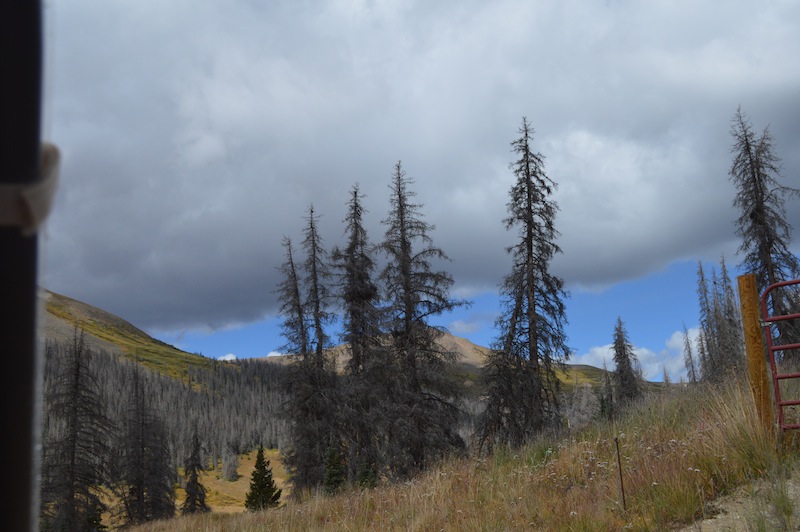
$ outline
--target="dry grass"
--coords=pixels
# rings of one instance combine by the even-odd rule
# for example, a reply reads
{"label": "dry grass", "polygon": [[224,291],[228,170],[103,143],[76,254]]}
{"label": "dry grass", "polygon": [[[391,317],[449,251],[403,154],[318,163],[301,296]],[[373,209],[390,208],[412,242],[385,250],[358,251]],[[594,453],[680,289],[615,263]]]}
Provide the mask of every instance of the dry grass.
{"label": "dry grass", "polygon": [[[600,424],[562,441],[542,439],[517,452],[501,451],[486,459],[451,460],[410,482],[369,490],[353,491],[334,497],[315,496],[264,512],[229,515],[214,514],[153,523],[132,530],[141,531],[382,530],[621,530],[663,530],[677,527],[713,513],[709,501],[753,479],[764,477],[784,460],[786,453],[778,449],[772,435],[758,423],[747,385],[733,382],[718,388],[700,386],[661,393],[631,410],[627,417],[615,424]],[[614,437],[618,437],[627,507],[622,502]]]}
{"label": "dry grass", "polygon": [[[256,452],[252,451],[241,456],[237,470],[240,477],[235,481],[223,480],[221,472],[221,465],[213,470],[204,471],[199,478],[200,482],[206,489],[206,501],[214,513],[240,513],[244,511],[244,501],[250,486],[250,481],[255,464]],[[282,497],[288,496],[290,490],[286,484],[287,474],[281,461],[279,451],[274,449],[265,449],[265,459],[269,461],[275,482],[283,491]],[[176,492],[178,504],[182,503],[185,498],[185,492],[179,488]]]}

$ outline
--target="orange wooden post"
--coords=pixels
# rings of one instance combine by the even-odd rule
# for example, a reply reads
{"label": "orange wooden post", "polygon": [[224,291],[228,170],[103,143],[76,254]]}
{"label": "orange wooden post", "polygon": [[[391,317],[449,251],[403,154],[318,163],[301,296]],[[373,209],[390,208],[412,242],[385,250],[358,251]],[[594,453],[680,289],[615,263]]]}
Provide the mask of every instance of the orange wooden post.
{"label": "orange wooden post", "polygon": [[755,275],[747,274],[737,277],[739,294],[750,385],[754,398],[759,418],[767,429],[771,431],[773,422],[771,397],[766,365],[766,358],[760,312],[760,303]]}

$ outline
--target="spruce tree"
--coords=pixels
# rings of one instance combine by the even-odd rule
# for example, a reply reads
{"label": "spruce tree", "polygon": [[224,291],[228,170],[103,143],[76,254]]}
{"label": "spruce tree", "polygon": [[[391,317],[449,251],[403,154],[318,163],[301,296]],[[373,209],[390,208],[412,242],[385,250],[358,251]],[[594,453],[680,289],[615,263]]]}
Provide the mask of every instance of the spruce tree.
{"label": "spruce tree", "polygon": [[280,348],[283,352],[303,358],[309,351],[309,336],[308,321],[302,295],[300,280],[291,238],[284,237],[282,243],[285,253],[285,261],[280,269],[283,278],[279,284],[277,291],[280,308],[282,334],[287,343]]}
{"label": "spruce tree", "polygon": [[[722,365],[719,347],[719,336],[715,317],[713,292],[709,290],[709,284],[702,263],[698,261],[698,269],[697,292],[699,304],[699,322],[701,333],[698,338],[698,349],[701,373],[703,380],[716,380],[722,377]],[[712,281],[716,275],[712,273]]]}
{"label": "spruce tree", "polygon": [[718,381],[728,375],[736,374],[738,369],[744,365],[744,342],[739,307],[724,257],[720,261],[720,276],[716,274],[716,269],[712,269],[711,280],[707,280],[702,264],[698,265],[698,288],[697,288],[701,334],[698,338],[698,348],[702,378],[706,380]]}
{"label": "spruce tree", "polygon": [[47,343],[45,348],[48,370],[57,374],[45,391],[46,416],[53,421],[43,427],[43,444],[41,492],[42,513],[41,524],[44,529],[77,531],[94,530],[100,525],[100,517],[107,507],[99,495],[99,487],[108,481],[107,465],[110,458],[110,447],[108,443],[113,434],[114,426],[107,414],[99,380],[91,365],[93,354],[86,345],[84,330],[75,328],[71,344],[64,346]]}
{"label": "spruce tree", "polygon": [[612,420],[616,415],[613,391],[613,386],[611,380],[611,372],[609,372],[605,360],[603,366],[603,382],[599,392],[599,414],[602,419]]}
{"label": "spruce tree", "polygon": [[344,469],[340,452],[335,448],[331,447],[328,451],[326,458],[325,469],[325,478],[323,487],[326,494],[331,495],[336,494],[345,482]]}
{"label": "spruce tree", "polygon": [[613,343],[614,361],[616,366],[614,372],[614,380],[620,402],[623,403],[639,398],[642,393],[640,381],[636,371],[637,361],[633,346],[628,339],[627,333],[619,316],[615,326],[613,338]]}
{"label": "spruce tree", "polygon": [[371,354],[379,348],[381,332],[381,313],[379,307],[379,289],[373,279],[375,264],[372,247],[363,224],[364,207],[358,185],[354,185],[351,191],[347,215],[345,219],[347,244],[344,249],[335,249],[333,253],[334,266],[338,275],[339,298],[343,313],[343,332],[341,338],[349,351],[347,366],[347,372],[352,375],[357,375],[362,372]]}
{"label": "spruce tree", "polygon": [[184,464],[184,474],[186,478],[185,492],[186,496],[181,508],[181,515],[210,512],[211,508],[206,503],[206,489],[199,480],[199,473],[203,470],[203,466],[201,454],[202,450],[198,434],[195,430],[192,440],[192,444],[191,451]]}
{"label": "spruce tree", "polygon": [[694,353],[688,330],[684,322],[683,327],[683,338],[684,342],[683,349],[683,354],[684,364],[687,371],[687,378],[690,383],[695,383],[699,381]]}
{"label": "spruce tree", "polygon": [[303,268],[305,275],[304,281],[307,289],[305,306],[308,310],[309,323],[311,332],[310,337],[309,355],[315,367],[322,370],[328,365],[324,351],[331,346],[330,340],[326,328],[333,320],[333,314],[327,310],[331,298],[328,285],[331,275],[326,252],[318,228],[319,218],[315,213],[313,205],[308,209],[307,223],[304,233],[303,248],[306,254],[306,259],[303,264]]}
{"label": "spruce tree", "polygon": [[[785,199],[800,196],[800,190],[782,184],[780,172],[781,161],[776,152],[773,137],[768,126],[758,135],[754,129],[748,117],[739,106],[731,122],[730,134],[733,138],[732,152],[733,160],[729,175],[736,189],[736,194],[733,204],[740,212],[736,222],[737,235],[742,239],[738,252],[742,260],[741,265],[742,270],[754,274],[760,291],[777,282],[798,278],[800,274],[800,263],[790,249],[792,227],[787,220]],[[797,312],[799,295],[796,287],[774,290],[769,301],[771,312],[776,315]],[[800,331],[795,319],[778,323],[776,327],[780,343],[792,343],[800,341]],[[797,352],[789,351],[794,358]]]}
{"label": "spruce tree", "polygon": [[351,191],[345,222],[345,245],[343,249],[335,249],[332,254],[337,283],[337,296],[342,311],[342,328],[341,341],[348,355],[341,391],[342,396],[337,413],[340,434],[344,442],[348,480],[355,481],[362,472],[382,467],[380,461],[385,454],[380,448],[380,442],[385,441],[387,417],[385,400],[387,391],[392,387],[386,383],[393,378],[393,369],[382,341],[382,323],[379,288],[373,279],[375,270],[374,249],[370,244],[363,222],[364,209],[358,185],[354,185]]}
{"label": "spruce tree", "polygon": [[276,507],[278,506],[282,490],[278,488],[274,481],[271,467],[269,461],[265,459],[264,450],[263,446],[259,446],[256,458],[255,467],[251,477],[250,489],[246,495],[245,502],[245,506],[248,510],[255,511]]}
{"label": "spruce tree", "polygon": [[318,217],[311,205],[306,220],[303,244],[305,258],[299,270],[295,267],[290,241],[286,241],[287,257],[283,270],[286,276],[278,287],[284,313],[284,334],[287,339],[287,347],[294,349],[296,356],[287,373],[283,388],[287,395],[285,413],[289,423],[288,445],[285,455],[285,463],[291,474],[293,493],[299,497],[304,490],[315,488],[323,483],[326,451],[339,437],[335,411],[338,404],[335,377],[335,368],[327,353],[331,343],[326,329],[333,319],[329,309],[330,299],[328,284],[330,275],[327,257],[318,228]]}
{"label": "spruce tree", "polygon": [[390,409],[387,430],[387,455],[385,461],[394,477],[406,477],[427,466],[447,453],[464,451],[465,444],[458,432],[460,387],[453,377],[455,355],[435,342],[442,335],[442,329],[432,326],[428,320],[466,303],[451,297],[449,293],[454,281],[448,272],[435,269],[436,264],[450,260],[442,249],[433,245],[431,234],[434,228],[421,217],[421,205],[413,203],[414,192],[410,188],[413,181],[407,177],[399,161],[395,166],[390,186],[390,212],[383,222],[386,227],[385,237],[380,247],[387,257],[387,263],[380,276],[384,287],[392,363],[396,368],[396,375],[387,394]]}
{"label": "spruce tree", "polygon": [[744,367],[745,362],[744,341],[740,307],[727,267],[724,255],[720,258],[720,274],[716,284],[717,288],[716,297],[718,301],[716,318],[719,337],[720,358],[726,372],[737,374],[738,370]]}
{"label": "spruce tree", "polygon": [[560,423],[559,384],[556,372],[570,356],[564,329],[567,321],[563,300],[567,297],[562,280],[550,272],[550,261],[561,251],[556,242],[555,218],[558,208],[552,196],[557,186],[544,172],[544,156],[532,150],[533,130],[524,116],[519,131],[520,137],[512,142],[512,148],[518,159],[509,166],[517,179],[511,189],[508,207],[509,216],[504,220],[506,230],[517,230],[518,242],[506,250],[512,256],[512,270],[505,277],[501,287],[502,309],[496,324],[499,332],[486,363],[483,377],[488,390],[487,407],[479,422],[479,438],[482,446],[490,447],[497,443],[518,446],[530,440],[532,436],[546,427]]}
{"label": "spruce tree", "polygon": [[119,436],[117,455],[113,464],[114,491],[120,503],[115,513],[115,517],[124,526],[144,523],[148,521],[175,517],[175,497],[174,482],[176,469],[170,461],[170,457],[167,428],[163,420],[158,414],[146,395],[143,383],[142,371],[137,365],[132,373],[131,389],[128,393],[127,407],[124,413],[123,429]]}

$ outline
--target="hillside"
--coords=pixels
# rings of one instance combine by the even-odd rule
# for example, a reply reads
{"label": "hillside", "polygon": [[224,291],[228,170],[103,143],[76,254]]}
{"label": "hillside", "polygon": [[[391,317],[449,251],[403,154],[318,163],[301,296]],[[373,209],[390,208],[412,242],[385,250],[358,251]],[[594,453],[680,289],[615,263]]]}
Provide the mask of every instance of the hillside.
{"label": "hillside", "polygon": [[[111,313],[91,305],[45,289],[40,289],[42,315],[40,321],[40,334],[44,340],[71,340],[75,327],[81,327],[86,335],[86,340],[92,347],[106,350],[136,361],[149,368],[172,377],[184,376],[190,367],[211,366],[215,361],[200,355],[188,353],[154,338],[127,321]],[[459,374],[469,382],[475,381],[490,349],[475,344],[468,340],[445,332],[439,340],[443,348],[456,353]],[[586,365],[567,365],[568,372],[558,374],[568,391],[573,385],[587,383],[594,387],[602,383],[604,370]],[[340,346],[330,350],[336,358],[337,367],[341,370],[346,363],[345,350]]]}
{"label": "hillside", "polygon": [[[493,455],[453,458],[407,482],[383,485],[371,490],[352,489],[335,496],[313,495],[302,500],[284,499],[282,508],[260,512],[236,512],[184,517],[132,527],[132,532],[179,532],[195,530],[364,530],[705,530],[798,530],[797,438],[775,439],[758,420],[747,382],[734,380],[717,385],[682,385],[651,394],[610,423],[598,420],[581,430],[557,435],[545,435],[518,450],[497,449]],[[624,479],[624,494],[619,487]]]}
{"label": "hillside", "polygon": [[76,327],[83,329],[86,341],[91,347],[108,351],[138,362],[144,366],[166,375],[177,378],[187,374],[189,367],[210,367],[214,361],[202,356],[186,352],[153,338],[127,321],[106,311],[88,304],[45,289],[40,289],[40,337],[44,340],[68,341],[72,339]]}

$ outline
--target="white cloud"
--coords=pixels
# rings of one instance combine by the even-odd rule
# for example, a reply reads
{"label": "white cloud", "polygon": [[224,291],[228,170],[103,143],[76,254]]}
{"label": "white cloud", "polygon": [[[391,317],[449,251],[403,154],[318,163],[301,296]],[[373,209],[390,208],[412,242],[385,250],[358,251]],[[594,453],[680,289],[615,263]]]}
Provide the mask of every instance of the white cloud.
{"label": "white cloud", "polygon": [[570,364],[581,364],[593,366],[599,368],[607,367],[605,368],[612,371],[614,367],[612,344],[603,346],[591,347],[588,352],[580,355],[575,355],[570,358]]}
{"label": "white cloud", "polygon": [[237,356],[233,353],[229,353],[222,356],[218,357],[218,360],[223,361],[232,361],[237,360]]}
{"label": "white cloud", "polygon": [[[662,381],[665,367],[670,379],[674,382],[686,377],[687,373],[684,363],[683,347],[684,343],[683,336],[683,331],[674,331],[664,343],[664,347],[657,351],[644,347],[634,347],[634,352],[638,360],[646,379],[652,381]],[[571,364],[587,364],[595,367],[602,368],[604,363],[609,371],[613,371],[615,367],[613,356],[613,344],[608,344],[603,346],[592,347],[585,353],[572,357],[570,361]],[[699,333],[699,328],[692,328],[688,330],[692,346],[696,345],[696,339]]]}

